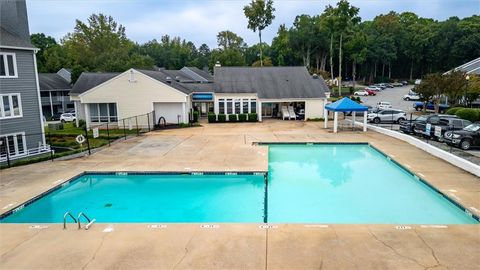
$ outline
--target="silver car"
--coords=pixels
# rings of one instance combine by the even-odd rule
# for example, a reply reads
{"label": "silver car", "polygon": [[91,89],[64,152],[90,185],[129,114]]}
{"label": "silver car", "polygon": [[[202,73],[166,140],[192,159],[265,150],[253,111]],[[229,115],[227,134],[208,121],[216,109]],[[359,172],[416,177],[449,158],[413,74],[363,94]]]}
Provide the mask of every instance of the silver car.
{"label": "silver car", "polygon": [[377,123],[375,124],[381,123],[392,122],[397,123],[401,123],[406,120],[407,117],[405,112],[400,110],[390,109],[384,109],[374,113],[369,113],[367,116],[367,120],[370,122]]}

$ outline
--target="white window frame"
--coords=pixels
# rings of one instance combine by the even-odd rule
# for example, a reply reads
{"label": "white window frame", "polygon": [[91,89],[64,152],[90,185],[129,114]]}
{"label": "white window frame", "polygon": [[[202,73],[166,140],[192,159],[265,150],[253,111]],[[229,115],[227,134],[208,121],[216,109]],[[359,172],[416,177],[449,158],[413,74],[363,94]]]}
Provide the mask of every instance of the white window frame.
{"label": "white window frame", "polygon": [[[92,121],[92,117],[91,112],[89,107],[89,117],[91,122],[94,123],[109,123],[118,122],[119,119],[118,114],[118,107],[116,102],[110,102],[108,103],[92,103],[90,104],[95,104],[96,110],[98,114],[96,117],[97,117],[98,121]],[[106,118],[107,116],[108,120],[107,122],[99,120],[102,118],[100,117],[105,117],[105,115],[100,115],[100,104],[106,104],[107,106],[107,113]],[[115,104],[116,113],[117,115],[115,116],[111,115],[110,112],[110,108],[109,104]],[[117,117],[117,121],[111,121],[109,120],[113,117]]]}
{"label": "white window frame", "polygon": [[[21,98],[21,94],[19,93],[11,93],[7,94],[0,94],[0,119],[6,119],[19,118],[23,117],[23,112]],[[3,98],[4,96],[8,96],[9,103],[11,112],[11,114],[14,114],[13,101],[12,96],[17,96],[18,101],[19,115],[15,115],[5,116],[5,110],[3,102]]]}
{"label": "white window frame", "polygon": [[[15,133],[6,134],[2,134],[1,133],[0,138],[6,138],[5,142],[7,143],[6,148],[7,152],[8,152],[10,157],[21,156],[19,155],[24,155],[28,152],[26,144],[26,139],[25,132],[17,132]],[[15,153],[14,154],[10,153],[10,149],[8,145],[8,138],[9,136],[13,136],[14,138],[14,149]],[[22,135],[23,152],[21,153],[19,152],[18,147],[17,135]]]}
{"label": "white window frame", "polygon": [[[0,75],[0,78],[18,78],[18,71],[17,66],[16,55],[15,53],[5,52],[1,52],[0,55],[0,57],[2,57],[4,61],[5,69],[5,75]],[[11,55],[13,60],[14,74],[13,76],[8,74],[10,73],[10,72],[8,64],[7,57],[9,55]]]}

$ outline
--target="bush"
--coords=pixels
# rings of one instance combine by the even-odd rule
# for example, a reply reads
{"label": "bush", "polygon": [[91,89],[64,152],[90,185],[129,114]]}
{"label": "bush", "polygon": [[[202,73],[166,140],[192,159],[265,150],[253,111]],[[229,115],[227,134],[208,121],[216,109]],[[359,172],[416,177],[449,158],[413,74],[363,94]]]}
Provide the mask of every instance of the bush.
{"label": "bush", "polygon": [[235,114],[229,114],[229,122],[237,122],[237,115]]}
{"label": "bush", "polygon": [[258,120],[258,118],[257,113],[249,113],[248,116],[248,122],[257,122]]}
{"label": "bush", "polygon": [[238,117],[239,122],[246,122],[247,120],[247,114],[239,114]]}
{"label": "bush", "polygon": [[215,123],[216,121],[216,114],[213,113],[209,113],[208,116],[208,122],[211,123]]}
{"label": "bush", "polygon": [[218,122],[223,122],[221,123],[226,122],[226,115],[224,114],[219,114],[217,115],[218,117]]}
{"label": "bush", "polygon": [[472,122],[475,122],[480,120],[480,110],[478,109],[467,108],[463,108],[456,111],[455,115],[463,119],[468,120]]}
{"label": "bush", "polygon": [[198,122],[199,116],[199,112],[197,111],[193,111],[193,123],[194,123]]}
{"label": "bush", "polygon": [[86,121],[82,119],[81,118],[78,122],[78,127],[81,128],[85,128],[86,126]]}
{"label": "bush", "polygon": [[446,112],[446,114],[451,115],[455,115],[458,110],[463,109],[462,107],[455,107],[448,109]]}

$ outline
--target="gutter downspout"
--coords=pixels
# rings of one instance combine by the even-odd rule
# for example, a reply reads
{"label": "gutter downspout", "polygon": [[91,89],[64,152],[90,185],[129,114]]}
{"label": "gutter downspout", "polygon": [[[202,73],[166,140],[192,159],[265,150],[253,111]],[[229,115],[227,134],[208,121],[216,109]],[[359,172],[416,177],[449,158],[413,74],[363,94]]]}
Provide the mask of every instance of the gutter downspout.
{"label": "gutter downspout", "polygon": [[40,119],[41,127],[42,139],[43,145],[46,145],[44,125],[43,116],[42,110],[41,99],[39,84],[38,72],[37,67],[36,54],[37,50],[34,50],[33,54],[32,55],[34,63],[34,68],[36,84],[37,93],[39,110]]}

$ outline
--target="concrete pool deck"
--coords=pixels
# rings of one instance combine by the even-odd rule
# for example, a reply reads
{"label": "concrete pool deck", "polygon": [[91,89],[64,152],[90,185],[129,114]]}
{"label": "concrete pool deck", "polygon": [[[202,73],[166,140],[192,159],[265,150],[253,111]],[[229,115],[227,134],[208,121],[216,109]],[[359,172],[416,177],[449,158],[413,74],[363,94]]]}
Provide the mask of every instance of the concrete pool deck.
{"label": "concrete pool deck", "polygon": [[[399,227],[392,225],[336,225],[274,224],[273,228],[260,228],[260,224],[220,224],[218,228],[200,228],[200,224],[170,224],[164,229],[153,229],[144,224],[95,224],[89,231],[77,230],[72,223],[65,231],[60,224],[47,224],[47,228],[30,228],[30,224],[0,224],[0,269],[24,268],[64,269],[135,268],[186,269],[190,268],[217,269],[229,268],[244,269],[309,269],[314,268],[333,269],[423,269],[428,268],[447,269],[474,269],[480,267],[480,225],[414,226]],[[153,132],[115,144],[90,156],[71,160],[39,163],[0,171],[0,209],[2,213],[84,171],[267,171],[267,146],[254,146],[252,142],[368,142],[396,160],[472,212],[480,215],[480,179],[475,176],[406,143],[374,132],[345,131],[335,134],[323,129],[323,122],[272,121],[260,123],[216,124],[199,127]],[[115,228],[110,232],[102,232],[107,227]]]}

